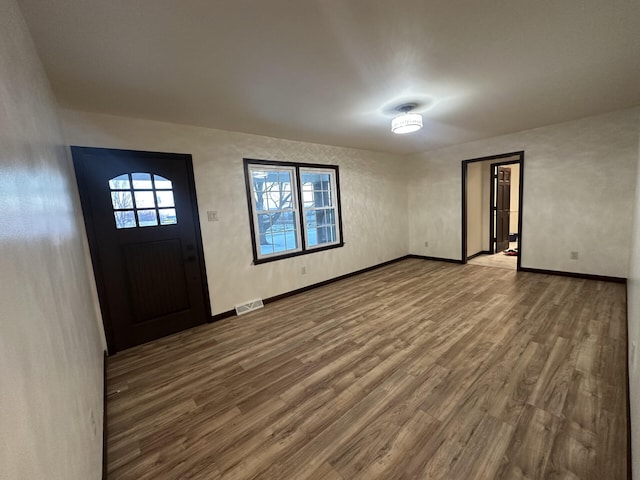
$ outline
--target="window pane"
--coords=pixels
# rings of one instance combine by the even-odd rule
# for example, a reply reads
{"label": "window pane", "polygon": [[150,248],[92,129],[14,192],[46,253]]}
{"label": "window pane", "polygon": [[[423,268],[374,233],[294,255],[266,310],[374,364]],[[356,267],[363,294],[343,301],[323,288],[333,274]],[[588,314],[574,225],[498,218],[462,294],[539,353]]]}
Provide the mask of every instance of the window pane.
{"label": "window pane", "polygon": [[172,189],[172,182],[164,177],[158,175],[154,175],[154,180],[155,188],[158,189]]}
{"label": "window pane", "polygon": [[293,208],[294,202],[291,181],[292,176],[291,172],[287,171],[251,170],[252,188],[257,212],[274,211]]}
{"label": "window pane", "polygon": [[129,178],[128,174],[124,174],[109,180],[109,183],[110,189],[130,189],[130,185]]}
{"label": "window pane", "polygon": [[130,191],[112,191],[111,193],[112,203],[113,209],[129,209],[133,208],[133,199]]}
{"label": "window pane", "polygon": [[309,247],[313,247],[318,245],[317,234],[317,227],[308,225],[307,227],[306,234],[306,240]]}
{"label": "window pane", "polygon": [[154,226],[158,225],[157,217],[155,208],[152,210],[137,210],[138,222],[140,227],[147,226]]}
{"label": "window pane", "polygon": [[297,240],[296,231],[294,230],[285,230],[284,234],[285,236],[285,245],[287,250],[293,250],[297,249]]}
{"label": "window pane", "polygon": [[261,214],[258,215],[258,238],[262,255],[281,252],[297,249],[297,234],[293,212],[275,212],[277,213]]}
{"label": "window pane", "polygon": [[267,241],[267,236],[269,231],[271,227],[271,214],[258,214],[258,223],[257,228],[258,226],[259,241],[260,245],[270,245],[270,242]]}
{"label": "window pane", "polygon": [[267,243],[269,244],[260,245],[260,251],[261,255],[266,255],[274,253],[274,249],[272,244],[271,243]]}
{"label": "window pane", "polygon": [[267,179],[268,173],[265,171],[251,171],[252,191],[253,189],[254,195],[256,208],[257,212],[267,210],[269,209],[268,201],[267,184]]}
{"label": "window pane", "polygon": [[321,186],[330,184],[331,178],[331,173],[322,173],[304,172],[301,177],[303,183],[309,182],[310,183],[318,183],[322,189],[328,189],[327,186]]}
{"label": "window pane", "polygon": [[325,206],[328,206],[333,207],[333,199],[330,191],[327,191],[325,198]]}
{"label": "window pane", "polygon": [[323,227],[317,227],[317,244],[320,245],[327,243],[335,242],[336,236],[335,230],[335,226],[327,226]]}
{"label": "window pane", "polygon": [[326,225],[331,225],[335,224],[335,211],[332,209],[325,209],[327,210],[316,211],[314,212],[316,217],[316,221],[319,226]]}
{"label": "window pane", "polygon": [[274,233],[271,239],[273,247],[275,253],[279,252],[283,252],[287,250],[286,242],[286,238],[284,232],[280,231]]}
{"label": "window pane", "polygon": [[152,189],[151,177],[150,173],[132,173],[133,187],[135,189]]}
{"label": "window pane", "polygon": [[[271,190],[267,190],[265,193],[265,209],[268,210],[277,210],[279,205],[279,195],[278,195]],[[272,184],[271,188],[273,188],[274,187],[272,186],[276,184]]]}
{"label": "window pane", "polygon": [[173,192],[170,190],[166,191],[157,191],[156,193],[157,203],[158,207],[171,207],[175,206]]}
{"label": "window pane", "polygon": [[332,206],[331,190],[330,183],[330,174],[318,174],[302,173],[303,189],[303,200],[305,208],[320,208],[328,206]]}
{"label": "window pane", "polygon": [[136,207],[137,209],[144,208],[155,208],[154,196],[152,191],[135,191],[135,195]]}
{"label": "window pane", "polygon": [[313,207],[318,208],[329,206],[331,206],[331,200],[330,193],[325,190],[315,190],[313,196]]}
{"label": "window pane", "polygon": [[263,211],[268,209],[267,200],[267,195],[265,178],[261,176],[256,176],[257,173],[263,173],[261,172],[252,172],[252,188],[254,195],[256,207],[257,211]]}
{"label": "window pane", "polygon": [[269,238],[273,246],[274,253],[290,251],[291,250],[296,250],[297,246],[297,238],[295,229],[284,228],[283,224],[277,224],[270,229],[272,234]]}
{"label": "window pane", "polygon": [[289,191],[284,191],[278,193],[277,200],[277,210],[289,209],[293,208],[292,207],[292,193]]}
{"label": "window pane", "polygon": [[306,216],[307,222],[307,242],[310,247],[335,242],[337,238],[335,220],[335,212],[332,208],[331,210],[319,210],[308,212]]}
{"label": "window pane", "polygon": [[307,210],[305,214],[306,224],[309,226],[314,226],[316,225],[321,226],[329,224],[335,224],[335,209],[323,209],[321,210]]}
{"label": "window pane", "polygon": [[314,227],[316,224],[316,218],[317,218],[314,210],[307,210],[305,213],[305,222],[308,227]]}
{"label": "window pane", "polygon": [[287,172],[279,172],[279,183],[283,185],[282,186],[283,190],[289,190],[290,192],[291,186],[291,176],[290,172],[286,171]]}
{"label": "window pane", "polygon": [[318,181],[319,179],[319,174],[313,173],[306,172],[302,173],[301,178],[302,183],[306,183],[313,184],[313,183]]}
{"label": "window pane", "polygon": [[177,222],[176,212],[174,208],[170,208],[166,209],[159,209],[160,225],[167,225],[176,224]]}
{"label": "window pane", "polygon": [[308,182],[302,184],[302,193],[303,203],[305,208],[309,208],[313,206],[313,184]]}
{"label": "window pane", "polygon": [[114,215],[117,229],[129,228],[133,228],[137,226],[135,221],[134,210],[128,211],[118,211],[114,212]]}
{"label": "window pane", "polygon": [[295,214],[291,211],[286,212],[282,212],[277,218],[272,220],[275,227],[279,227],[282,230],[296,230]]}

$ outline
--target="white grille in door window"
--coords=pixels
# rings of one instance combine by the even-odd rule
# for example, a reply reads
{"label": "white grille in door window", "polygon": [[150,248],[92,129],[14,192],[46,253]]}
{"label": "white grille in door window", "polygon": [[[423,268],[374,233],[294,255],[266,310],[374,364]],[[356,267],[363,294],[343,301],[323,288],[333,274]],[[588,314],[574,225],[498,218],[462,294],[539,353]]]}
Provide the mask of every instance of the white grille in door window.
{"label": "white grille in door window", "polygon": [[171,181],[162,176],[143,172],[135,172],[120,175],[109,180],[109,184],[116,228],[121,229],[177,224],[177,218]]}

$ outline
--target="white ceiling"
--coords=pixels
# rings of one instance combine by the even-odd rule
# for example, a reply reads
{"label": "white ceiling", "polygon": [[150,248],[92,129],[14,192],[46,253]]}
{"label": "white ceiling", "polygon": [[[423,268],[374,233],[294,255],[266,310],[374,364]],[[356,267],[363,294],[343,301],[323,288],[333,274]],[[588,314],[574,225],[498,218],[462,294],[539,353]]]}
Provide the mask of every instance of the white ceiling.
{"label": "white ceiling", "polygon": [[[216,128],[312,142],[400,153],[410,153],[560,122],[640,104],[640,0],[128,0],[19,0],[61,107]],[[402,137],[390,132],[391,109],[410,100],[423,104],[425,129]]]}

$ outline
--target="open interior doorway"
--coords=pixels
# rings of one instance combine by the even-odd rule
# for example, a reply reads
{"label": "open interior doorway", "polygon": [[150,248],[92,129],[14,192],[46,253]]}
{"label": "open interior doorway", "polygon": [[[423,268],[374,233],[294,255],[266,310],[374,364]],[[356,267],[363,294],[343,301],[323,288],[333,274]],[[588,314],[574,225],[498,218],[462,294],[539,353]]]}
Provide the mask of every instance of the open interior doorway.
{"label": "open interior doorway", "polygon": [[463,198],[462,219],[462,255],[463,263],[470,263],[519,270],[522,247],[522,187],[524,152],[515,152],[499,155],[462,161]]}

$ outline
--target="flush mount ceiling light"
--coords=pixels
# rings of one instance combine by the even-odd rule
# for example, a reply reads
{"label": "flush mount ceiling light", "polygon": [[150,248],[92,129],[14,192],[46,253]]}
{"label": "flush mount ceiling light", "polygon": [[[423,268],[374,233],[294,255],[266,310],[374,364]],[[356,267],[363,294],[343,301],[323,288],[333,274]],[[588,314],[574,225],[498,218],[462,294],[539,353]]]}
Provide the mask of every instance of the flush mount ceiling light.
{"label": "flush mount ceiling light", "polygon": [[391,128],[392,132],[398,134],[404,134],[414,132],[422,128],[423,126],[422,115],[418,113],[412,113],[412,110],[416,108],[416,104],[410,103],[412,104],[404,104],[397,107],[396,111],[403,112],[392,119]]}

